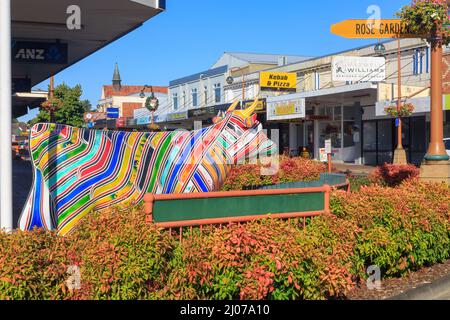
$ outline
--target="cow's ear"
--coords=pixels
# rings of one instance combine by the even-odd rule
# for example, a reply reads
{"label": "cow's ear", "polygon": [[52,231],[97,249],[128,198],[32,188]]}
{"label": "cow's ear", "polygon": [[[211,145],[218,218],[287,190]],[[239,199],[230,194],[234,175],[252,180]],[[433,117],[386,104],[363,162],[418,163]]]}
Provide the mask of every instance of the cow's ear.
{"label": "cow's ear", "polygon": [[245,118],[245,126],[248,128],[252,128],[257,122],[257,115],[256,113],[252,115]]}
{"label": "cow's ear", "polygon": [[215,124],[216,124],[223,120],[222,112],[219,111],[218,115],[212,119],[214,125]]}

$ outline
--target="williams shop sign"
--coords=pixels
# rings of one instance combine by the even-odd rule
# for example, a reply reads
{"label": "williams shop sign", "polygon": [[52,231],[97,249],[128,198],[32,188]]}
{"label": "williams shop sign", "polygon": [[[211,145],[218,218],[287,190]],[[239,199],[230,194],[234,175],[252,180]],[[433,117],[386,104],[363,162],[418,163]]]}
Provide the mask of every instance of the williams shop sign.
{"label": "williams shop sign", "polygon": [[385,80],[386,74],[386,61],[384,57],[364,57],[342,56],[335,56],[332,60],[332,80],[337,82],[341,81],[364,82],[380,82]]}
{"label": "williams shop sign", "polygon": [[12,58],[13,62],[20,63],[45,64],[68,64],[68,45],[61,43],[35,42],[27,41],[12,41]]}

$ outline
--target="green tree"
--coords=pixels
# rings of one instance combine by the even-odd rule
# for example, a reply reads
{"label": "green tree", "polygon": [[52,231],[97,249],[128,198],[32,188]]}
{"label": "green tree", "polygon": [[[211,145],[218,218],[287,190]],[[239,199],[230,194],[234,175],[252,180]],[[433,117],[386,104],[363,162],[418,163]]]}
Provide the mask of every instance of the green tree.
{"label": "green tree", "polygon": [[[54,113],[55,117],[56,123],[70,125],[76,127],[82,127],[84,123],[84,119],[83,116],[85,112],[90,111],[91,105],[88,100],[81,100],[82,90],[80,84],[70,88],[67,84],[63,83],[55,87],[54,96],[62,102],[61,108]],[[43,122],[45,123],[50,122],[50,113],[42,107],[36,118],[32,119],[29,123],[32,125],[36,123]]]}

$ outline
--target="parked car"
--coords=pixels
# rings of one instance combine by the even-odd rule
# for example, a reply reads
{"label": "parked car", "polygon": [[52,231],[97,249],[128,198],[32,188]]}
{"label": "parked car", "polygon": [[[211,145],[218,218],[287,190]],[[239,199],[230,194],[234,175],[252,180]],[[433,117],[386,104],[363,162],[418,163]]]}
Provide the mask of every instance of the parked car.
{"label": "parked car", "polygon": [[445,138],[447,139],[444,139],[445,146],[447,154],[450,156],[450,138]]}

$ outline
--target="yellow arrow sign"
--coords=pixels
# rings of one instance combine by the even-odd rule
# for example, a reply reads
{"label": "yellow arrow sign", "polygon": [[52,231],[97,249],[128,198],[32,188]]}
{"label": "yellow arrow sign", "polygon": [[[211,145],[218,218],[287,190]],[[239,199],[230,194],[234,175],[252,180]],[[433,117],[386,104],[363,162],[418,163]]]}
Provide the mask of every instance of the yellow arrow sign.
{"label": "yellow arrow sign", "polygon": [[347,20],[331,25],[331,31],[333,34],[347,38],[371,39],[392,38],[420,38],[420,36],[412,34],[405,28],[400,19],[382,19],[378,21],[363,19],[350,19],[352,20]]}

